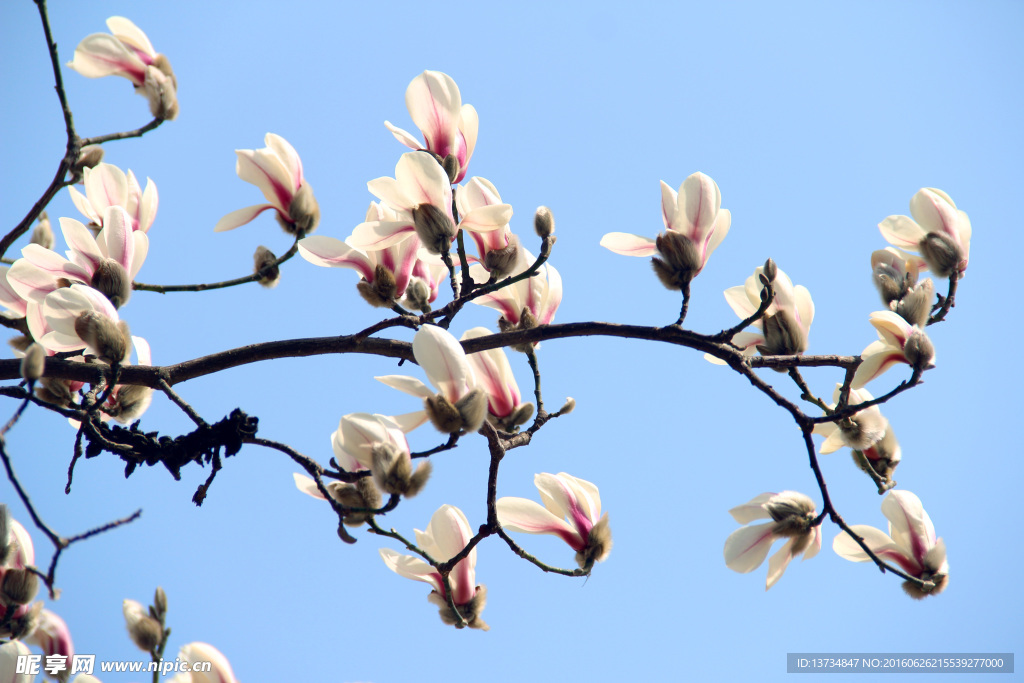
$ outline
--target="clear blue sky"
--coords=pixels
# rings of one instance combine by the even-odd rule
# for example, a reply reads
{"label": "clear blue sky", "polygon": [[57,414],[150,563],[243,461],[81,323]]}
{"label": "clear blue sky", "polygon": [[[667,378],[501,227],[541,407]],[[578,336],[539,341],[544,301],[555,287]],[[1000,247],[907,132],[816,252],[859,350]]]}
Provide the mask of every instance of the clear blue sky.
{"label": "clear blue sky", "polygon": [[[369,534],[350,547],[337,540],[332,512],[294,490],[289,459],[253,446],[227,461],[201,510],[189,501],[208,471],[189,467],[177,483],[164,470],[146,469],[128,479],[110,455],[79,464],[71,496],[62,494],[75,432],[58,416],[32,410],[9,437],[8,447],[45,520],[67,536],[143,507],[142,520],[67,552],[58,570],[63,597],[51,607],[69,622],[78,651],[109,660],[142,658],[123,632],[122,599],[148,600],[160,584],[170,598],[171,654],[190,640],[209,641],[226,654],[241,681],[306,679],[385,682],[415,680],[780,680],[788,652],[1021,652],[1022,589],[1018,586],[1021,452],[1018,434],[1015,273],[1023,244],[1019,228],[1024,6],[1013,2],[793,3],[445,3],[136,3],[49,3],[62,62],[112,14],[130,17],[171,60],[179,81],[180,117],[142,139],[108,144],[106,160],[157,182],[161,201],[140,281],[165,284],[219,280],[248,273],[258,243],[282,253],[290,243],[268,214],[230,234],[211,231],[222,214],[261,201],[259,191],[234,176],[235,148],[261,148],[267,131],[283,135],[299,152],[324,214],[318,233],[344,239],[366,213],[368,180],[392,173],[402,151],[382,121],[413,129],[404,104],[404,88],[424,68],[448,72],[480,114],[480,135],[469,173],[489,178],[515,210],[512,225],[533,251],[529,218],[540,203],[554,210],[559,238],[551,261],[562,274],[566,294],[555,321],[601,320],[656,325],[674,321],[679,299],[659,286],[645,262],[615,255],[597,245],[606,231],[653,235],[661,228],[659,179],[675,187],[696,170],[713,176],[733,217],[732,230],[694,284],[687,326],[710,333],[736,320],[721,294],[771,256],[816,302],[809,352],[856,354],[876,338],[867,316],[880,307],[870,281],[870,252],[886,245],[875,226],[927,185],[943,189],[970,215],[974,228],[971,264],[949,321],[930,329],[939,362],[922,387],[883,407],[903,446],[898,484],[920,496],[947,546],[952,580],[945,594],[918,603],[904,596],[897,580],[832,554],[833,526],[817,559],[794,563],[772,591],[764,592],[765,568],[744,576],[725,568],[721,546],[737,525],[726,511],[764,491],[801,490],[821,503],[793,420],[738,377],[691,352],[632,341],[593,338],[544,342],[539,356],[550,405],[572,395],[579,407],[505,460],[498,494],[534,497],[533,473],[566,471],[599,485],[615,538],[614,551],[588,581],[545,575],[493,539],[480,546],[477,576],[489,588],[488,633],[457,631],[441,624],[423,586],[387,571]],[[202,294],[137,294],[124,312],[134,332],[151,340],[155,364],[172,363],[257,341],[354,332],[377,315],[356,296],[352,272],[316,268],[296,258],[272,292],[252,286]],[[338,417],[355,411],[401,413],[418,406],[371,378],[400,371],[384,358],[325,357],[270,362],[179,385],[179,392],[211,421],[238,407],[260,417],[260,431],[326,463]],[[0,8],[0,226],[15,225],[51,180],[64,148],[64,131],[35,5],[21,0]],[[409,535],[443,502],[459,505],[475,526],[484,520],[486,452],[481,438],[435,458],[435,476],[424,492],[385,520]],[[145,102],[119,77],[90,80],[63,70],[78,133],[87,136],[135,128],[150,120]],[[821,458],[836,505],[849,522],[884,527],[878,494],[843,451]],[[172,435],[192,429],[181,411],[158,396],[141,426]],[[551,564],[572,565],[571,553],[557,540],[523,536],[523,545]],[[473,307],[457,319],[453,331],[496,323],[492,310]],[[830,395],[836,372],[805,373],[818,395]],[[64,192],[49,208],[52,217],[79,215]],[[410,438],[417,451],[442,441],[424,427]],[[0,496],[23,523],[28,518],[5,481]],[[907,375],[898,368],[870,387],[878,394]],[[529,387],[529,369],[519,356],[512,359],[521,388]],[[36,532],[37,550],[46,561],[50,550]]]}

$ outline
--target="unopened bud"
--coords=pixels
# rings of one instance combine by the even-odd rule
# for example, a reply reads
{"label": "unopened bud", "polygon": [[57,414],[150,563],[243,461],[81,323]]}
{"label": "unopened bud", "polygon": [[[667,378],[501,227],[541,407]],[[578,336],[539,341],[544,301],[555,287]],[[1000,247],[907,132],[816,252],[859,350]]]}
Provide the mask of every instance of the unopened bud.
{"label": "unopened bud", "polygon": [[458,409],[447,399],[440,394],[424,399],[425,409],[431,422],[440,432],[450,434],[458,432],[462,430],[464,423]]}
{"label": "unopened bud", "polygon": [[146,67],[144,84],[140,87],[143,94],[147,97],[151,113],[155,118],[163,120],[173,120],[178,116],[179,108],[176,93],[176,80],[170,67],[169,63],[163,55],[158,55],[157,59],[150,65]]}
{"label": "unopened bud", "polygon": [[931,311],[932,301],[934,294],[934,285],[931,279],[927,278],[912,289],[899,301],[894,303],[893,310],[905,320],[912,325],[923,327],[927,322]]}
{"label": "unopened bud", "polygon": [[154,597],[153,608],[159,616],[167,613],[168,606],[166,593],[159,585],[155,591]]}
{"label": "unopened bud", "polygon": [[380,490],[386,493],[413,497],[425,486],[432,470],[432,465],[428,462],[423,462],[414,473],[409,455],[393,444],[389,443],[381,443],[373,446],[371,453],[373,478]]}
{"label": "unopened bud", "polygon": [[496,280],[504,277],[510,274],[514,268],[518,259],[520,243],[518,237],[513,234],[510,234],[507,245],[500,249],[491,250],[487,252],[484,258],[484,265],[491,274],[491,279]]}
{"label": "unopened bud", "polygon": [[263,286],[269,288],[276,287],[280,280],[280,270],[277,263],[277,259],[276,255],[264,246],[259,245],[254,253],[254,272],[258,277],[258,282]]}
{"label": "unopened bud", "polygon": [[0,600],[7,605],[26,605],[34,599],[38,591],[39,581],[35,573],[25,568],[9,568],[4,572],[2,582],[0,582]]}
{"label": "unopened bud", "polygon": [[887,305],[894,301],[899,301],[907,294],[909,283],[909,275],[900,271],[896,268],[889,264],[881,263],[873,269],[872,279],[881,296],[883,302]]}
{"label": "unopened bud", "polygon": [[574,398],[568,396],[565,402],[558,412],[562,415],[568,414],[574,411],[576,406],[576,402]]}
{"label": "unopened bud", "polygon": [[91,286],[105,296],[113,305],[116,309],[121,307],[129,300],[132,290],[131,279],[124,267],[117,261],[109,257],[100,262],[95,271],[90,282]]}
{"label": "unopened bud", "polygon": [[80,338],[100,360],[112,365],[120,364],[127,357],[130,344],[130,334],[126,323],[122,321],[117,323],[103,315],[90,310],[79,315],[75,321],[74,328],[76,333]]}
{"label": "unopened bud", "polygon": [[534,224],[535,232],[542,238],[546,238],[553,234],[555,228],[555,224],[552,212],[547,206],[540,206],[536,211],[534,218]]}
{"label": "unopened bud", "polygon": [[18,335],[8,340],[8,345],[14,350],[23,354],[34,342],[31,336],[25,335]]}
{"label": "unopened bud", "polygon": [[661,257],[652,257],[652,266],[663,285],[670,290],[684,290],[701,267],[699,254],[696,247],[689,238],[676,231],[669,230],[664,233],[658,235],[656,239],[656,247]]}
{"label": "unopened bud", "polygon": [[958,267],[963,257],[962,249],[953,239],[944,233],[930,232],[920,241],[918,247],[930,270],[938,277],[949,277]]}
{"label": "unopened bud", "polygon": [[777,266],[773,259],[768,258],[765,263],[762,270],[762,275],[766,281],[765,284],[770,284],[775,281],[777,274]]}
{"label": "unopened bud", "polygon": [[441,165],[447,176],[450,183],[454,184],[461,170],[459,162],[456,156],[449,153],[441,162]]}
{"label": "unopened bud", "polygon": [[414,278],[408,283],[405,294],[405,301],[409,308],[425,313],[430,313],[431,307],[429,300],[431,292],[427,284],[422,280],[418,278]]}
{"label": "unopened bud", "polygon": [[535,409],[532,403],[528,402],[519,406],[508,415],[503,417],[498,417],[492,414],[488,414],[487,419],[494,424],[496,427],[505,431],[512,431],[528,421],[532,416]]}
{"label": "unopened bud", "polygon": [[797,537],[808,532],[815,517],[815,507],[813,501],[805,495],[794,491],[784,491],[772,497],[764,504],[764,508],[776,524],[772,532],[780,536],[791,537]]}
{"label": "unopened bud", "polygon": [[34,228],[30,239],[30,243],[39,245],[46,249],[52,249],[55,243],[55,238],[51,224],[45,211],[39,215],[38,222]]}
{"label": "unopened bud", "polygon": [[163,629],[161,623],[147,612],[141,603],[126,599],[123,603],[123,612],[128,633],[134,643],[144,652],[152,652],[156,650],[163,638]]}
{"label": "unopened bud", "polygon": [[115,420],[123,424],[128,424],[139,418],[148,408],[152,401],[153,389],[140,385],[121,385],[113,396],[113,402],[103,407],[103,411]]}
{"label": "unopened bud", "polygon": [[57,378],[52,378],[44,377],[40,379],[35,391],[36,397],[47,403],[64,407],[70,406],[73,402],[73,396],[67,381]]}
{"label": "unopened bud", "polygon": [[47,356],[46,351],[39,343],[32,343],[27,349],[21,361],[20,370],[21,376],[26,380],[32,382],[41,378],[43,374]]}
{"label": "unopened bud", "polygon": [[446,212],[432,204],[427,203],[418,205],[412,209],[412,214],[415,230],[421,242],[428,252],[438,254],[448,250],[456,234],[456,229],[451,218]]}
{"label": "unopened bud", "polygon": [[81,175],[84,168],[93,168],[99,164],[102,160],[104,155],[104,149],[99,145],[88,145],[81,148],[79,154],[78,159],[72,167],[72,172],[76,175]]}
{"label": "unopened bud", "polygon": [[279,223],[286,232],[299,236],[307,234],[315,230],[320,220],[320,208],[309,183],[305,180],[293,197],[288,209],[289,220],[285,220],[278,214]]}
{"label": "unopened bud", "polygon": [[357,284],[357,291],[372,307],[389,308],[394,305],[397,286],[395,275],[392,270],[381,264],[375,266],[373,282],[361,280]]}
{"label": "unopened bud", "polygon": [[924,331],[917,327],[915,327],[904,345],[903,351],[908,363],[916,370],[922,370],[934,367],[934,360],[935,352],[934,347],[930,340]]}
{"label": "unopened bud", "polygon": [[765,339],[765,344],[756,346],[762,355],[789,355],[803,353],[807,347],[807,337],[793,315],[789,310],[781,310],[775,314],[766,316],[763,321],[763,328]]}

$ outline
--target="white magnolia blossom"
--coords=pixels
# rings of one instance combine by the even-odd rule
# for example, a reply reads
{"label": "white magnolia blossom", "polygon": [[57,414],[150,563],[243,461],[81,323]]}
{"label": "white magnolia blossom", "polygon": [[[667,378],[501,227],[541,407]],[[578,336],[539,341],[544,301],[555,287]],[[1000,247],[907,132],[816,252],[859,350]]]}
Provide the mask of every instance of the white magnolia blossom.
{"label": "white magnolia blossom", "polygon": [[457,183],[463,180],[475,147],[479,122],[477,113],[472,105],[462,104],[460,91],[452,78],[441,72],[427,70],[412,80],[406,91],[406,105],[413,121],[423,134],[425,143],[421,144],[416,137],[385,120],[385,125],[400,143],[414,150],[425,149],[438,155],[442,158],[452,154],[459,163],[459,170],[453,182]]}
{"label": "white magnolia blossom", "polygon": [[156,184],[148,177],[144,192],[131,169],[126,173],[116,166],[108,163],[101,163],[94,167],[82,169],[85,195],[74,187],[68,187],[72,200],[78,210],[96,226],[103,227],[105,210],[112,206],[121,206],[130,217],[132,229],[148,232],[156,216],[159,200]]}
{"label": "white magnolia blossom", "polygon": [[[910,581],[904,582],[904,590],[913,597],[919,598],[938,593],[945,589],[948,583],[948,565],[944,541],[936,536],[934,526],[918,497],[911,492],[903,490],[892,490],[881,505],[882,511],[889,521],[888,534],[874,527],[863,525],[851,525],[852,531],[863,539],[872,552],[884,560],[894,563],[909,575],[931,583],[931,587],[922,587]],[[843,558],[857,562],[863,562],[871,560],[858,543],[844,532],[834,538],[833,549]]]}
{"label": "white magnolia blossom", "polygon": [[[473,370],[477,384],[487,393],[488,407],[488,419],[504,430],[508,430],[524,423],[532,416],[534,409],[532,403],[522,401],[522,397],[504,349],[496,348],[466,355],[467,359]],[[461,340],[473,339],[493,334],[488,328],[478,327],[469,330],[462,335]]]}
{"label": "white magnolia blossom", "polygon": [[860,388],[882,374],[896,363],[905,363],[918,370],[934,368],[935,350],[926,333],[918,326],[912,325],[894,311],[878,311],[870,314],[870,322],[876,329],[880,338],[867,346],[861,354],[862,360],[855,373],[852,383],[852,388]]}
{"label": "white magnolia blossom", "polygon": [[965,212],[958,209],[948,194],[935,188],[922,188],[911,198],[910,207],[912,218],[904,215],[891,215],[878,224],[884,238],[898,248],[918,251],[930,270],[940,277],[946,277],[956,270],[962,277],[967,268],[972,230],[970,220]]}
{"label": "white magnolia blossom", "polygon": [[[498,323],[503,332],[515,329],[529,329],[538,325],[550,324],[553,320],[562,299],[563,292],[561,276],[551,263],[544,263],[539,268],[536,274],[477,298],[473,302],[496,310],[501,313]],[[526,248],[518,248],[517,262],[509,275],[515,276],[527,271],[537,260]],[[483,282],[487,281],[489,275],[481,265],[477,264],[472,267],[470,271],[474,281]]]}

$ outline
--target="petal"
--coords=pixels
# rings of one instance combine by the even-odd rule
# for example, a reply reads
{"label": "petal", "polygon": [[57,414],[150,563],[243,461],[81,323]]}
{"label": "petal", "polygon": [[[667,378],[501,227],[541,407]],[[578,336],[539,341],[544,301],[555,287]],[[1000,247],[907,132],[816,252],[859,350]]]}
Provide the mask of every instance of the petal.
{"label": "petal", "polygon": [[81,41],[75,50],[72,62],[68,63],[69,67],[88,78],[95,78],[111,75],[117,75],[125,77],[132,81],[136,87],[142,86],[145,80],[145,64],[117,38],[108,34],[91,34]]}
{"label": "petal", "polygon": [[110,206],[117,206],[128,207],[129,189],[126,174],[117,166],[107,163],[100,163],[84,176],[84,184],[89,202],[97,213],[102,217],[104,209]]}
{"label": "petal", "polygon": [[925,236],[925,231],[909,217],[901,215],[892,215],[883,220],[878,226],[882,235],[889,243],[901,248],[917,250],[920,242]]}
{"label": "petal", "polygon": [[720,191],[715,181],[705,174],[698,172],[689,176],[680,187],[677,203],[677,222],[686,222],[682,225],[672,225],[673,229],[680,231],[698,244],[703,244],[717,218],[721,203]]}
{"label": "petal", "polygon": [[[450,213],[452,202],[452,194],[450,182],[442,167],[429,152],[410,152],[402,155],[396,166],[396,181],[403,195],[416,205],[421,204],[431,204]],[[401,208],[412,208],[409,206],[401,206]],[[386,201],[386,197],[380,197]]]}
{"label": "petal", "polygon": [[411,82],[406,92],[406,104],[413,122],[424,133],[427,148],[443,156],[454,151],[451,148],[461,115],[462,102],[459,90],[453,79],[446,74],[435,71],[425,71]]}
{"label": "petal", "polygon": [[417,362],[426,373],[432,384],[449,400],[454,402],[463,396],[473,385],[474,379],[461,344],[447,331],[435,325],[424,325],[414,337],[413,350]]}
{"label": "petal", "polygon": [[503,497],[497,501],[497,512],[499,523],[508,530],[525,533],[557,535],[579,553],[586,545],[586,540],[569,524],[539,504],[531,500],[514,497]]}
{"label": "petal", "polygon": [[231,212],[220,219],[214,227],[214,232],[228,231],[246,224],[252,221],[261,213],[269,209],[276,209],[272,204],[262,204],[248,207]]}
{"label": "petal", "polygon": [[912,198],[910,204],[911,215],[925,232],[941,232],[959,243],[960,235],[959,225],[960,215],[949,196],[942,192],[931,188],[922,188]]}
{"label": "petal", "polygon": [[752,315],[760,305],[759,300],[756,305],[748,295],[746,287],[742,286],[734,286],[724,291],[724,295],[727,302],[730,307],[741,319],[745,319]]}
{"label": "petal", "polygon": [[118,16],[113,16],[107,19],[106,24],[108,28],[115,37],[123,43],[139,50],[152,57],[156,56],[156,52],[146,34],[127,18]]}
{"label": "petal", "polygon": [[671,229],[676,221],[677,205],[678,201],[676,191],[663,181],[660,181],[661,192],[662,216],[664,225],[666,229]]}
{"label": "petal", "polygon": [[754,520],[770,518],[770,514],[765,510],[764,505],[777,493],[767,492],[758,495],[743,505],[737,506],[729,510],[729,514],[740,524],[748,524]]}
{"label": "petal", "polygon": [[301,159],[293,147],[281,136],[268,132],[265,137],[265,143],[285,169],[290,183],[289,188],[295,191],[303,185],[303,169]]}
{"label": "petal", "polygon": [[[90,230],[77,220],[69,218],[60,218],[59,221],[64,238],[70,249],[79,254],[81,258],[74,259],[76,263],[93,271],[104,260],[105,254]],[[69,258],[75,255],[69,252]]]}
{"label": "petal", "polygon": [[429,389],[421,380],[408,376],[391,375],[387,376],[378,376],[374,378],[386,385],[408,394],[421,398],[428,398],[434,396],[434,392]]}
{"label": "petal", "polygon": [[621,232],[614,232],[604,235],[599,244],[617,254],[629,256],[644,257],[653,255],[656,251],[655,241],[649,238]]}
{"label": "petal", "polygon": [[910,491],[893,489],[882,503],[882,512],[890,521],[890,533],[893,538],[908,554],[919,562],[923,562],[925,555],[936,543],[936,534],[933,524],[918,497]]}
{"label": "petal", "polygon": [[748,573],[760,566],[764,561],[775,538],[774,534],[775,522],[768,522],[761,524],[743,527],[735,531],[727,538],[724,548],[724,556],[727,566],[731,569],[740,573]]}
{"label": "petal", "polygon": [[[882,553],[903,552],[890,536],[878,529],[867,525],[852,525],[851,529],[854,533],[863,538],[868,547],[875,553]],[[862,562],[871,560],[858,543],[844,531],[836,536],[833,542],[833,549],[841,558],[856,562]]]}
{"label": "petal", "polygon": [[320,235],[307,237],[301,240],[298,245],[300,255],[309,262],[319,266],[328,267],[345,267],[357,270],[366,281],[373,281],[375,263],[361,251],[333,237]]}
{"label": "petal", "polygon": [[415,150],[420,150],[422,146],[417,138],[405,130],[392,125],[389,121],[385,121],[384,124],[397,140],[408,148]]}
{"label": "petal", "polygon": [[354,228],[352,234],[346,241],[349,245],[365,251],[379,251],[393,246],[415,235],[415,229],[411,219],[396,221],[376,221],[361,223]]}
{"label": "petal", "polygon": [[120,206],[112,206],[104,209],[104,227],[97,236],[96,243],[105,256],[118,262],[128,273],[132,275],[135,242],[133,236],[132,222],[126,211]]}
{"label": "petal", "polygon": [[766,590],[770,589],[782,576],[793,557],[793,549],[796,539],[791,537],[783,546],[780,550],[773,554],[769,561],[769,565],[766,586]]}
{"label": "petal", "polygon": [[477,232],[487,232],[497,230],[506,226],[509,222],[513,213],[512,207],[507,204],[494,204],[496,205],[482,206],[474,209],[462,217],[458,226],[466,230]]}
{"label": "petal", "polygon": [[437,570],[421,559],[412,556],[404,555],[390,549],[383,548],[378,550],[381,557],[389,569],[402,576],[410,579],[430,584],[440,594],[444,593],[443,583]]}
{"label": "petal", "polygon": [[265,149],[258,150],[237,150],[236,172],[240,179],[257,186],[271,205],[286,215],[297,187],[293,185],[293,178],[287,166],[279,157]]}
{"label": "petal", "polygon": [[[508,416],[519,405],[521,396],[506,354],[500,347],[467,355],[467,360],[471,366],[478,385],[486,391],[490,398],[490,409],[493,414],[502,417]],[[491,331],[483,327],[477,327],[469,330],[462,335],[461,340],[473,339],[491,335]]]}

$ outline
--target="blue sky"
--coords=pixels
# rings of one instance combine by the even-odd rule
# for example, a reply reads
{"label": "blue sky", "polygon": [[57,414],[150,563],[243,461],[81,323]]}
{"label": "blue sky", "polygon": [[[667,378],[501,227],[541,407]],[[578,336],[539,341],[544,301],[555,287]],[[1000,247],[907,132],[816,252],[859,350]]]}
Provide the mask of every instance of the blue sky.
{"label": "blue sky", "polygon": [[[815,299],[810,353],[857,354],[876,337],[867,315],[881,307],[870,283],[870,252],[886,246],[875,225],[889,214],[906,214],[911,195],[927,185],[947,191],[974,224],[971,265],[949,321],[930,329],[938,364],[921,387],[883,407],[904,448],[897,482],[921,497],[948,549],[952,580],[945,594],[917,603],[904,596],[897,580],[832,554],[833,525],[819,557],[794,564],[767,594],[764,569],[742,576],[724,567],[721,546],[737,525],[726,511],[764,491],[800,490],[821,502],[792,420],[739,377],[687,350],[619,339],[552,340],[539,350],[547,403],[574,396],[578,410],[542,429],[530,448],[513,451],[503,465],[498,494],[534,497],[533,473],[566,471],[599,485],[615,538],[615,550],[587,582],[542,574],[492,539],[480,546],[477,576],[489,588],[488,634],[443,627],[426,598],[429,589],[387,571],[369,534],[350,547],[337,541],[331,511],[293,489],[290,460],[253,446],[226,462],[201,510],[189,501],[208,471],[191,468],[176,482],[163,470],[145,469],[128,478],[109,455],[78,464],[72,494],[62,494],[75,432],[58,416],[31,410],[8,438],[8,450],[46,520],[67,536],[142,507],[142,520],[69,551],[59,565],[60,601],[50,606],[69,622],[78,650],[108,660],[142,658],[123,632],[122,599],[148,600],[158,584],[170,595],[171,652],[191,640],[209,641],[226,654],[242,682],[307,676],[340,681],[471,680],[782,679],[788,652],[1012,652],[1021,650],[1018,507],[1022,471],[1014,389],[1021,379],[1011,339],[1018,330],[1011,279],[1022,245],[1014,199],[1020,186],[1024,9],[1018,3],[523,3],[511,6],[450,3],[429,12],[412,3],[138,3],[51,3],[51,20],[62,61],[112,14],[133,19],[178,73],[181,116],[142,139],[107,144],[106,160],[158,184],[161,202],[140,281],[164,284],[213,281],[246,274],[258,243],[282,253],[291,243],[268,215],[231,233],[214,234],[211,227],[228,211],[262,201],[257,189],[234,176],[234,148],[259,149],[268,130],[283,136],[298,150],[324,215],[317,233],[344,239],[366,213],[368,180],[393,173],[401,148],[382,121],[413,129],[404,105],[404,88],[424,68],[447,72],[480,114],[480,135],[469,173],[489,178],[515,210],[512,226],[534,251],[529,221],[536,205],[553,208],[559,239],[551,259],[566,284],[557,322],[596,320],[661,326],[675,320],[679,297],[661,288],[644,262],[611,254],[597,244],[606,231],[653,235],[661,228],[658,180],[675,187],[696,170],[713,176],[733,217],[732,230],[694,284],[687,327],[710,333],[736,321],[720,292],[741,282],[769,256]],[[199,294],[136,294],[124,312],[135,333],[149,338],[158,365],[259,341],[352,333],[377,319],[355,292],[356,275],[294,260],[272,292],[252,286]],[[266,363],[184,383],[177,390],[211,421],[238,407],[260,417],[260,433],[326,463],[338,417],[356,411],[399,413],[417,409],[415,401],[374,382],[371,376],[401,372],[385,359],[328,356]],[[25,0],[0,8],[1,225],[16,225],[49,182],[64,150],[64,131],[35,5]],[[386,524],[410,535],[444,502],[460,506],[475,526],[484,520],[486,449],[477,437],[438,457],[429,488],[387,517]],[[119,77],[90,80],[63,70],[77,129],[84,136],[136,128],[149,120],[146,103]],[[848,522],[884,527],[878,494],[843,451],[821,459],[834,501]],[[158,396],[141,426],[172,435],[192,429],[185,415]],[[523,546],[551,564],[572,565],[571,553],[554,538],[521,537]],[[470,306],[452,329],[496,325],[492,310]],[[828,395],[839,376],[826,370],[804,373],[819,395]],[[49,207],[52,218],[79,215],[64,192]],[[443,440],[424,427],[410,436],[417,451]],[[0,496],[23,523],[28,517],[4,481]],[[870,386],[880,394],[906,375],[895,369]],[[529,367],[512,357],[520,387],[529,387]],[[764,377],[795,396],[780,374]]]}

